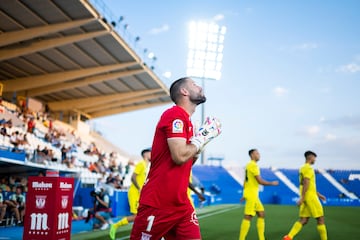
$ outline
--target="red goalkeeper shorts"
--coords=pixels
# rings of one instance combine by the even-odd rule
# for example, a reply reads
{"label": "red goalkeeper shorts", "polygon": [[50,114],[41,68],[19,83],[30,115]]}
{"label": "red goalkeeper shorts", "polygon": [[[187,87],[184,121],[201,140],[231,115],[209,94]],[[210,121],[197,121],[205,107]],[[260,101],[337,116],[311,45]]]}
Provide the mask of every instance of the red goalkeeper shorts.
{"label": "red goalkeeper shorts", "polygon": [[130,240],[160,240],[163,236],[167,240],[176,240],[201,239],[200,229],[197,217],[194,209],[190,204],[188,209],[184,209],[179,210],[167,209],[159,209],[144,205],[140,205],[138,209],[138,213],[134,222],[131,233]]}

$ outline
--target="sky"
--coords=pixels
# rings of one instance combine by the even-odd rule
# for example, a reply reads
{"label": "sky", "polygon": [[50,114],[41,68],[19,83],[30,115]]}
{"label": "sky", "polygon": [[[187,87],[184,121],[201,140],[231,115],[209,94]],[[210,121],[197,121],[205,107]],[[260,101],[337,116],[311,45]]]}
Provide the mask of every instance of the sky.
{"label": "sky", "polygon": [[[360,1],[355,0],[341,1],[287,1],[283,0],[265,1],[243,1],[233,0],[215,1],[195,0],[171,1],[138,1],[102,0],[115,17],[125,17],[121,24],[128,24],[128,33],[123,33],[124,38],[131,43],[132,37],[139,36],[140,40],[137,44],[136,48],[146,48],[156,55],[155,72],[167,85],[186,74],[186,67],[188,48],[188,34],[190,21],[212,21],[227,28],[225,36],[222,66],[222,76],[220,80],[206,80],[204,89],[207,100],[204,106],[205,114],[218,117],[222,123],[222,134],[206,146],[205,157],[224,157],[223,165],[232,166],[243,166],[249,161],[248,150],[256,147],[261,155],[259,167],[297,168],[304,163],[303,153],[310,149],[318,154],[315,168],[336,169],[360,169]],[[152,108],[100,118],[92,121],[93,126],[106,138],[130,154],[139,156],[141,149],[151,146],[156,125],[163,111],[173,105],[169,104]],[[192,117],[193,122],[201,120],[201,108]]]}

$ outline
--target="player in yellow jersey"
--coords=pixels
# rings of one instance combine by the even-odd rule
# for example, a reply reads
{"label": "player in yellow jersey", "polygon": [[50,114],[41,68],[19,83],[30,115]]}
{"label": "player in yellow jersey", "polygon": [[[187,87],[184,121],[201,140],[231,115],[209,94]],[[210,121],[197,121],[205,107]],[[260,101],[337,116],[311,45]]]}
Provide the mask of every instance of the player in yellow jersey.
{"label": "player in yellow jersey", "polygon": [[257,163],[260,159],[260,155],[257,149],[249,149],[250,162],[246,166],[246,171],[245,176],[243,198],[241,199],[246,201],[244,211],[244,218],[242,221],[240,228],[240,235],[239,240],[245,240],[247,235],[250,228],[252,218],[257,214],[257,226],[258,236],[259,240],[264,240],[265,224],[264,220],[265,216],[264,208],[259,198],[259,185],[270,186],[275,186],[279,184],[278,181],[267,181],[263,179],[260,174],[260,170]]}
{"label": "player in yellow jersey", "polygon": [[128,198],[130,209],[132,215],[124,217],[117,222],[111,225],[109,234],[111,239],[114,240],[115,238],[117,228],[121,226],[126,225],[134,221],[137,214],[137,210],[139,202],[140,194],[141,189],[145,182],[147,175],[149,167],[151,156],[151,149],[144,149],[141,153],[142,158],[143,158],[140,162],[136,164],[134,171],[131,178],[131,184],[128,193]]}
{"label": "player in yellow jersey", "polygon": [[311,216],[317,220],[317,229],[320,235],[320,240],[327,240],[327,232],[324,219],[324,215],[323,208],[320,202],[319,197],[322,201],[326,201],[325,196],[317,192],[316,185],[316,179],[314,169],[310,166],[315,163],[317,155],[311,151],[306,151],[304,155],[306,163],[300,168],[299,172],[300,194],[300,198],[297,204],[300,206],[299,213],[300,218],[293,226],[290,231],[283,239],[286,240],[291,240],[300,232],[302,228],[308,221]]}

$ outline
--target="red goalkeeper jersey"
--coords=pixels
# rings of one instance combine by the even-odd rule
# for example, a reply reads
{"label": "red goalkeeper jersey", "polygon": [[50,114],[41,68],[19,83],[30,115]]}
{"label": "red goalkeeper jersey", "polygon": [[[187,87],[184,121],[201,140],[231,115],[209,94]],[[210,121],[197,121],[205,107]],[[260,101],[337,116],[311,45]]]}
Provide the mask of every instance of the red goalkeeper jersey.
{"label": "red goalkeeper jersey", "polygon": [[141,191],[140,204],[146,205],[157,208],[186,208],[191,206],[187,193],[191,168],[193,160],[191,160],[181,165],[175,164],[171,156],[167,141],[170,138],[185,138],[187,143],[190,143],[190,139],[193,135],[193,127],[188,113],[180,107],[174,106],[163,113],[157,125],[153,141],[151,156],[151,167],[145,184]]}

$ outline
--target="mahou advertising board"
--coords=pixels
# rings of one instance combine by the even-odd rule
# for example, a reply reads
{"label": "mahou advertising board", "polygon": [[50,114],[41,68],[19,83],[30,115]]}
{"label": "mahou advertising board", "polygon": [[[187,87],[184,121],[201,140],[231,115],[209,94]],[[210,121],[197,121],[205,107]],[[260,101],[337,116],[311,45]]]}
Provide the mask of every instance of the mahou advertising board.
{"label": "mahou advertising board", "polygon": [[56,177],[28,177],[28,190],[26,200],[26,208],[24,224],[23,240],[70,240],[71,236],[72,207],[73,201],[73,195],[74,179],[72,178]]}

